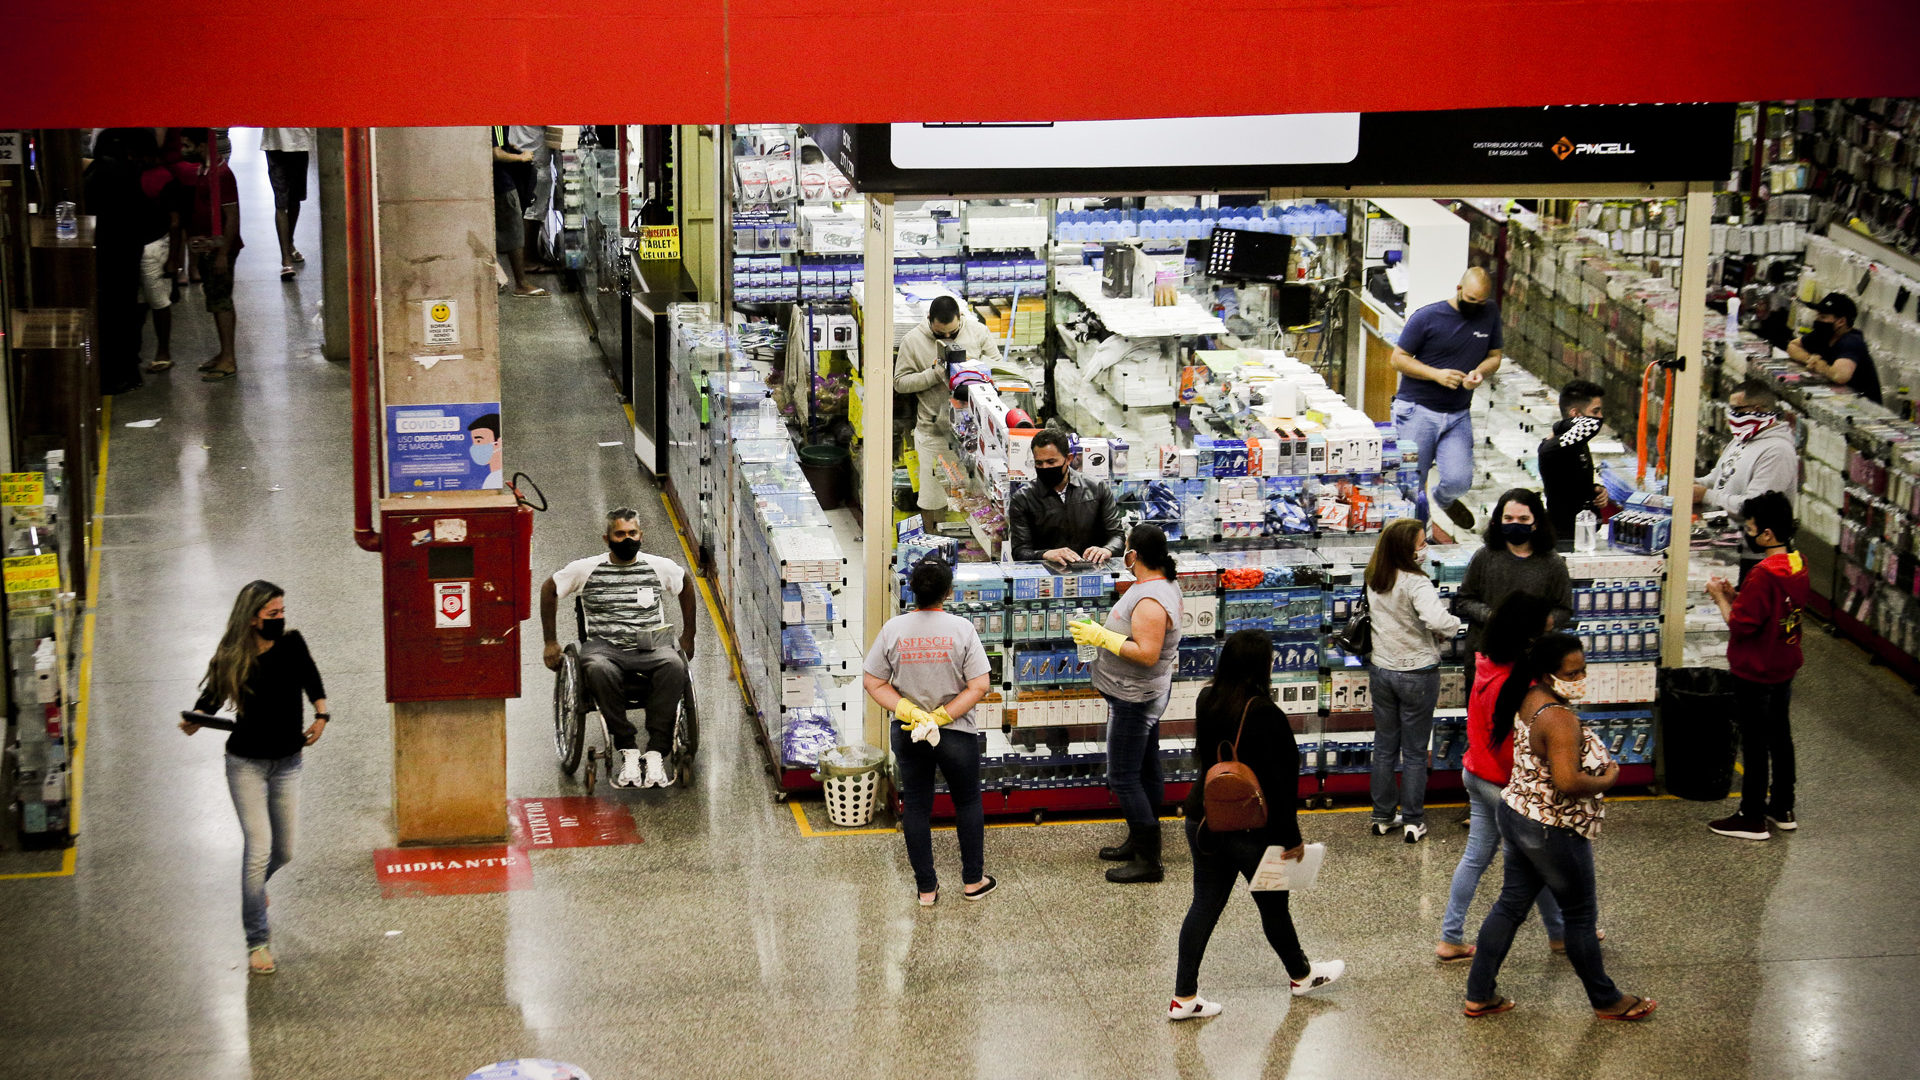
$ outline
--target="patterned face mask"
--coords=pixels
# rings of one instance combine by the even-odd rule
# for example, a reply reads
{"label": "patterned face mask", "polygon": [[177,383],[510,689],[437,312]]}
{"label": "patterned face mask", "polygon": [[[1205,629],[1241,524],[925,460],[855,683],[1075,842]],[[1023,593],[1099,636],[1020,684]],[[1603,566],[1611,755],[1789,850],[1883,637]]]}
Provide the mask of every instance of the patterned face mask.
{"label": "patterned face mask", "polygon": [[1584,677],[1577,680],[1564,680],[1556,676],[1551,676],[1551,685],[1554,692],[1569,702],[1577,702],[1584,699],[1587,695],[1587,683]]}
{"label": "patterned face mask", "polygon": [[1779,414],[1773,411],[1754,411],[1736,412],[1734,406],[1728,405],[1727,410],[1727,418],[1729,426],[1736,438],[1743,442],[1748,441],[1777,422]]}

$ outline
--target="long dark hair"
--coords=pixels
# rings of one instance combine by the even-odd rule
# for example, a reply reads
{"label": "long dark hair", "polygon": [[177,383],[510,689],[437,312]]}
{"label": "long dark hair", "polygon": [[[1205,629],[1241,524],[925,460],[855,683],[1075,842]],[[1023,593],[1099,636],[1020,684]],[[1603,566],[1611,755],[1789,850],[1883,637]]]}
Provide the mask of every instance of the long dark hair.
{"label": "long dark hair", "polygon": [[1490,746],[1499,747],[1512,732],[1517,714],[1524,702],[1527,693],[1537,682],[1558,671],[1567,655],[1584,649],[1580,639],[1570,634],[1555,632],[1543,635],[1517,664],[1497,697]]}
{"label": "long dark hair", "polygon": [[284,595],[283,588],[264,580],[255,580],[242,587],[232,607],[222,636],[200,685],[214,695],[216,708],[229,703],[239,710],[244,688],[258,662],[259,647],[252,621],[268,604]]}
{"label": "long dark hair", "polygon": [[1514,592],[1501,602],[1492,615],[1483,633],[1481,651],[1489,660],[1502,665],[1511,665],[1518,662],[1546,631],[1547,620],[1553,609],[1552,601],[1534,594],[1523,592]]}
{"label": "long dark hair", "polygon": [[1400,518],[1388,523],[1383,530],[1366,567],[1365,578],[1367,587],[1376,593],[1384,595],[1392,591],[1400,572],[1408,572],[1426,576],[1414,555],[1425,526],[1416,518]]}
{"label": "long dark hair", "polygon": [[1208,685],[1210,707],[1237,718],[1247,701],[1257,698],[1269,698],[1274,664],[1272,638],[1263,630],[1241,630],[1233,633],[1225,641],[1213,676]]}
{"label": "long dark hair", "polygon": [[1153,570],[1163,573],[1170,580],[1176,573],[1174,558],[1168,550],[1165,534],[1158,526],[1147,524],[1138,524],[1128,534],[1127,547],[1134,552],[1140,563]]}
{"label": "long dark hair", "polygon": [[1503,493],[1494,505],[1483,534],[1485,546],[1491,550],[1506,551],[1506,541],[1502,531],[1502,519],[1507,503],[1519,502],[1531,511],[1534,521],[1534,534],[1531,544],[1533,557],[1556,555],[1557,535],[1554,531],[1539,493],[1526,488],[1514,488]]}

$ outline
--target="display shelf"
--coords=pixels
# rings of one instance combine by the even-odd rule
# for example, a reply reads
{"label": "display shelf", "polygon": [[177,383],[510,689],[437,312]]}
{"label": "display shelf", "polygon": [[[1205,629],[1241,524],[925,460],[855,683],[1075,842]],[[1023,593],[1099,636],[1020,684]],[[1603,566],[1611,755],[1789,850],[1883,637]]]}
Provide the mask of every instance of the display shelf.
{"label": "display shelf", "polygon": [[75,699],[72,662],[74,597],[66,580],[61,548],[66,487],[64,451],[53,450],[29,470],[0,476],[0,524],[4,525],[4,612],[10,731],[8,789],[15,833],[23,850],[61,848],[72,844],[70,772],[74,750],[71,729]]}

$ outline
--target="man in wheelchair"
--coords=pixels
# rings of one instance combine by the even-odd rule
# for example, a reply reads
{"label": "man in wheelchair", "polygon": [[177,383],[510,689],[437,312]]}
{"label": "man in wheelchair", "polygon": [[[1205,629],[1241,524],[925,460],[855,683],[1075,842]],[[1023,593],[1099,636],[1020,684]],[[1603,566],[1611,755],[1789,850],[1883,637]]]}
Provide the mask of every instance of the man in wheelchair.
{"label": "man in wheelchair", "polygon": [[[582,623],[579,653],[582,679],[606,723],[620,758],[620,770],[611,782],[620,787],[668,787],[674,782],[664,767],[664,756],[671,750],[676,713],[687,684],[687,664],[694,654],[694,599],[683,569],[672,561],[640,552],[642,532],[635,510],[623,506],[607,513],[604,537],[609,551],[569,563],[542,585],[541,604],[545,664],[557,671],[564,655],[556,634],[557,601],[578,593]],[[644,754],[637,742],[638,733],[628,716],[628,686],[640,687],[645,699],[647,738]],[[666,595],[678,598],[681,627],[676,650],[665,604]]]}

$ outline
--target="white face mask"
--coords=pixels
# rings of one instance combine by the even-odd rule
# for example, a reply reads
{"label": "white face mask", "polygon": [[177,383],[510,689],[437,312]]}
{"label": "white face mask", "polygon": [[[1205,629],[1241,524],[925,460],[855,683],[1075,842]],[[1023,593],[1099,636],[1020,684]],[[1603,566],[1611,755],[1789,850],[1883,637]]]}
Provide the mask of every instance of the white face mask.
{"label": "white face mask", "polygon": [[1583,700],[1587,695],[1587,683],[1584,677],[1577,680],[1564,680],[1556,675],[1550,677],[1552,690],[1568,702],[1577,702]]}

